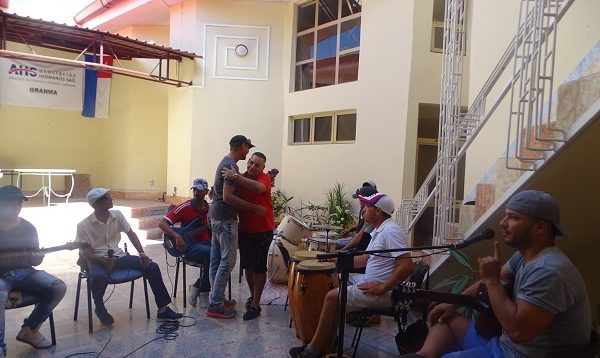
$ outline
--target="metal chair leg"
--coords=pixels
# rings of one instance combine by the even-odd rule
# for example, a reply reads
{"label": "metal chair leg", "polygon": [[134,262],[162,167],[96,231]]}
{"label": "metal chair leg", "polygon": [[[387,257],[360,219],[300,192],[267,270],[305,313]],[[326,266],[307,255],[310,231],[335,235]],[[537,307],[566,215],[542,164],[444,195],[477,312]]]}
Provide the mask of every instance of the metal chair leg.
{"label": "metal chair leg", "polygon": [[56,346],[56,338],[54,321],[53,312],[51,312],[49,316],[49,322],[51,335],[51,339],[52,345]]}
{"label": "metal chair leg", "polygon": [[130,297],[129,304],[129,309],[132,309],[133,298],[134,294],[134,284],[135,280],[131,281],[131,283]]}
{"label": "metal chair leg", "polygon": [[76,321],[78,316],[78,312],[80,295],[81,283],[82,277],[81,273],[78,273],[78,279],[76,292],[76,296],[73,320]]}
{"label": "metal chair leg", "polygon": [[93,333],[93,329],[92,308],[92,300],[91,287],[89,277],[86,277],[87,294],[88,308],[88,327],[89,333]]}
{"label": "metal chair leg", "polygon": [[185,259],[181,261],[183,262],[183,265],[182,277],[183,295],[183,307],[186,308],[187,304],[187,290],[186,271],[186,263]]}
{"label": "metal chair leg", "polygon": [[241,265],[240,264],[239,275],[239,282],[237,282],[241,284],[242,280],[243,273],[243,269]]}
{"label": "metal chair leg", "polygon": [[179,265],[181,260],[178,256],[176,259],[176,269],[174,286],[173,297],[176,297],[177,289],[179,274]]}
{"label": "metal chair leg", "polygon": [[150,315],[149,304],[148,295],[147,280],[144,276],[143,279],[144,289],[144,293],[146,308],[147,318],[150,319]]}

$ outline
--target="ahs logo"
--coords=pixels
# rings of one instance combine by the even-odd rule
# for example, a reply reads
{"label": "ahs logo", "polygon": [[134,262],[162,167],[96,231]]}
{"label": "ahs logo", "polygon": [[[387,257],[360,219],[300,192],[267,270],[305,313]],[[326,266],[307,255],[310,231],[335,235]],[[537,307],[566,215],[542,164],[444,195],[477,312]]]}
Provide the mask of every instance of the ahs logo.
{"label": "ahs logo", "polygon": [[32,77],[36,77],[37,75],[37,69],[34,67],[30,67],[19,65],[18,67],[16,64],[12,64],[9,70],[9,74],[13,74],[21,76]]}

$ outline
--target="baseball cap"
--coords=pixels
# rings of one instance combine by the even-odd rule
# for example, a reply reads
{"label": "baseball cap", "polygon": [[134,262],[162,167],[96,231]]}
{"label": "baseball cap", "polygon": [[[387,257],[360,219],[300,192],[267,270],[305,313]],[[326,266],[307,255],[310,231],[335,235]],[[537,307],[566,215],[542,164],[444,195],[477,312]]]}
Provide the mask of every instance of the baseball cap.
{"label": "baseball cap", "polygon": [[201,178],[197,178],[193,181],[191,189],[204,190],[209,188],[208,183],[205,179]]}
{"label": "baseball cap", "polygon": [[360,196],[367,197],[377,193],[378,192],[376,188],[376,187],[368,185],[369,186],[364,186],[356,190],[356,192],[351,196],[355,199],[356,199]]}
{"label": "baseball cap", "polygon": [[380,209],[387,214],[391,216],[393,214],[395,207],[393,200],[390,196],[382,193],[376,193],[367,197],[360,195],[358,196],[359,200],[363,203],[368,206],[372,206],[376,207]]}
{"label": "baseball cap", "polygon": [[101,188],[94,188],[88,192],[86,197],[88,202],[90,206],[93,206],[97,200],[101,198],[107,194],[110,190],[111,189]]}
{"label": "baseball cap", "polygon": [[377,187],[375,182],[371,180],[369,180],[365,182],[361,185],[364,186],[362,187],[369,186],[376,188]]}
{"label": "baseball cap", "polygon": [[506,207],[511,210],[541,219],[546,220],[553,224],[556,230],[556,235],[568,237],[567,236],[566,232],[560,224],[560,218],[559,207],[554,197],[542,191],[530,190],[525,190],[514,195],[509,201]]}
{"label": "baseball cap", "polygon": [[22,193],[21,189],[13,185],[5,185],[7,186],[0,187],[0,201],[9,201],[13,200],[20,199],[24,201],[28,201],[28,198]]}
{"label": "baseball cap", "polygon": [[243,135],[239,134],[232,137],[229,143],[231,147],[232,146],[236,146],[239,145],[246,144],[251,148],[255,147],[256,146],[252,144],[250,139],[249,139]]}

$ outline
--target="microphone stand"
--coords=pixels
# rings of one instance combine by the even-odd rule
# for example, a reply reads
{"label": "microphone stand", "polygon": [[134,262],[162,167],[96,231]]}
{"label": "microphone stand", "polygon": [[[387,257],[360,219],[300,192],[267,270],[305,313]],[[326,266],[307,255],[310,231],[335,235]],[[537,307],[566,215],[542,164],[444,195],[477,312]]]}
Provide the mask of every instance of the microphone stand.
{"label": "microphone stand", "polygon": [[318,254],[316,259],[323,260],[332,258],[336,258],[336,266],[337,270],[340,274],[340,295],[339,318],[338,334],[337,357],[343,358],[345,322],[345,318],[347,301],[347,285],[350,271],[353,267],[353,260],[355,256],[359,256],[365,254],[374,254],[398,252],[445,249],[448,250],[454,250],[458,248],[456,244],[451,244],[447,245],[413,247],[364,251],[346,251],[334,253]]}

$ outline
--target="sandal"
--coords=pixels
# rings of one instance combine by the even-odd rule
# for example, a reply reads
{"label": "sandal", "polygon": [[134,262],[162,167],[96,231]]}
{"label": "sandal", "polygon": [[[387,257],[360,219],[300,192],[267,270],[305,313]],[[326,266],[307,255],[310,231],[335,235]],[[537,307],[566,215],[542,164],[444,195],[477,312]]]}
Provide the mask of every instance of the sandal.
{"label": "sandal", "polygon": [[243,316],[243,320],[245,321],[247,320],[251,320],[259,316],[261,311],[261,307],[255,308],[251,306],[245,313]]}
{"label": "sandal", "polygon": [[246,301],[245,306],[246,310],[249,310],[251,307],[253,300],[253,296],[250,296]]}

